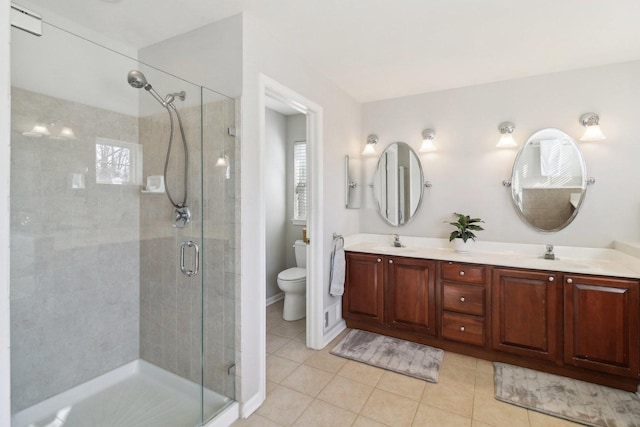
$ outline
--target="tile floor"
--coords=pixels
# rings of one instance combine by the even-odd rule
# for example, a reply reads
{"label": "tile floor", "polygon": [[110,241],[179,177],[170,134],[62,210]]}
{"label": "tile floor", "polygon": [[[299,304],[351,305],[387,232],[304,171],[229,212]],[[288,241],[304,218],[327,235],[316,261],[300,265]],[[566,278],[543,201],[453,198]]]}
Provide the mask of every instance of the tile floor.
{"label": "tile floor", "polygon": [[345,333],[321,351],[307,349],[305,345],[305,321],[287,322],[281,319],[282,301],[267,307],[267,397],[264,403],[250,418],[236,422],[232,427],[281,427],[285,426],[324,427],[375,427],[379,426],[470,427],[566,427],[579,425],[497,401],[493,396],[493,368],[490,362],[449,352],[445,353],[437,385],[328,354]]}

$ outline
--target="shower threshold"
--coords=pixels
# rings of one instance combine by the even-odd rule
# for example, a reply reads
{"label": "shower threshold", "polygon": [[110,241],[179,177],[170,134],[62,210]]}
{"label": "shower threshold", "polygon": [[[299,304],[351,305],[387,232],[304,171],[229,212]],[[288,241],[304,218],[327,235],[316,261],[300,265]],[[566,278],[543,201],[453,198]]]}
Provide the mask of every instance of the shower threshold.
{"label": "shower threshold", "polygon": [[[192,427],[201,425],[200,401],[201,401],[200,385],[169,372],[143,360],[138,359],[17,413],[12,416],[12,427],[132,427],[136,426],[173,427]],[[209,418],[235,401],[205,388],[203,394],[205,419]]]}

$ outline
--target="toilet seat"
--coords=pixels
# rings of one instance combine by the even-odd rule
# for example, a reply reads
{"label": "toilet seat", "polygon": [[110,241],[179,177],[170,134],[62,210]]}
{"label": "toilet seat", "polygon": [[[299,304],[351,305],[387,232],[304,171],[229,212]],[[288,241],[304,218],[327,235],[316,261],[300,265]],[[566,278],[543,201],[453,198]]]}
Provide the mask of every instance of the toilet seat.
{"label": "toilet seat", "polygon": [[293,267],[283,271],[278,274],[277,279],[280,281],[298,281],[306,278],[306,268]]}

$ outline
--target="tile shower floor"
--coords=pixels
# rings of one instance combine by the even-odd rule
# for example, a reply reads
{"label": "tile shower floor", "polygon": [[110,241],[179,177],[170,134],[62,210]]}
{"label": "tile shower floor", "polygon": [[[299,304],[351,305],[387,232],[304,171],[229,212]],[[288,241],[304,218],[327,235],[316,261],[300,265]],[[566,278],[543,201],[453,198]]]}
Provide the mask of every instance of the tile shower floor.
{"label": "tile shower floor", "polygon": [[[201,394],[199,385],[143,361],[137,361],[122,367],[76,388],[57,396],[15,415],[12,421],[12,427],[152,427],[192,427],[200,424],[201,416],[200,404]],[[213,414],[231,402],[229,399],[205,388],[204,394],[205,406],[205,414]]]}
{"label": "tile shower floor", "polygon": [[344,426],[365,427],[389,426],[464,427],[566,427],[580,425],[494,400],[493,366],[490,362],[449,352],[445,353],[437,385],[328,354],[345,333],[321,351],[307,349],[305,345],[305,321],[287,322],[281,319],[282,301],[267,307],[267,398],[261,407],[248,419],[235,422],[232,427],[280,427],[284,426],[323,427],[340,427]]}

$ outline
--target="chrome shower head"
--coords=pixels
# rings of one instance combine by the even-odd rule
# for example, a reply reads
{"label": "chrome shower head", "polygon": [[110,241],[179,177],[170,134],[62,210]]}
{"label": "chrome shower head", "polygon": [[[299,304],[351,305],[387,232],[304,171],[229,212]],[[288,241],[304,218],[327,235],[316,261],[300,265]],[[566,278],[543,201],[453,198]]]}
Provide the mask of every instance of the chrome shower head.
{"label": "chrome shower head", "polygon": [[128,74],[127,79],[128,83],[134,88],[145,88],[149,85],[145,76],[143,73],[137,70],[131,70]]}
{"label": "chrome shower head", "polygon": [[143,88],[151,94],[160,104],[166,108],[170,103],[173,99],[173,97],[167,102],[158,94],[148,82],[144,74],[138,70],[131,70],[128,74],[127,79],[128,83],[134,88],[138,89]]}

